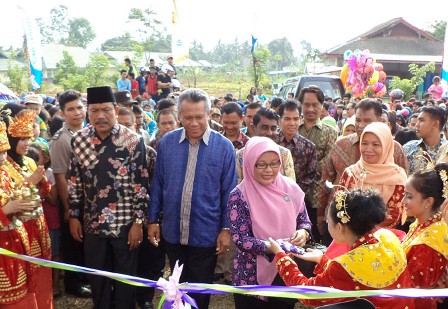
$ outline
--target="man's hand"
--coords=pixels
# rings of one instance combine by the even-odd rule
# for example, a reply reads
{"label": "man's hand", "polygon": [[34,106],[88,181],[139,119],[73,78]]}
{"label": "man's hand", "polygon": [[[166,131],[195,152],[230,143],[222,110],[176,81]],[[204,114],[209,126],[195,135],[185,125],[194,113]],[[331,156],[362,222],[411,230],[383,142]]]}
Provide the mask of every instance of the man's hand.
{"label": "man's hand", "polygon": [[82,242],[83,234],[82,227],[80,221],[76,218],[71,218],[69,219],[70,227],[70,231],[72,236],[76,241],[81,242]]}
{"label": "man's hand", "polygon": [[137,223],[133,223],[128,234],[128,241],[129,249],[132,250],[137,249],[140,244],[142,240],[143,236],[142,224]]}
{"label": "man's hand", "polygon": [[226,253],[229,251],[230,241],[230,230],[224,229],[222,229],[217,239],[216,253],[217,255],[221,255]]}
{"label": "man's hand", "polygon": [[295,231],[289,241],[290,241],[292,245],[302,247],[306,242],[309,236],[307,231],[303,229],[302,229]]}
{"label": "man's hand", "polygon": [[150,243],[156,247],[158,247],[160,240],[160,227],[158,223],[150,223],[148,226],[148,239]]}

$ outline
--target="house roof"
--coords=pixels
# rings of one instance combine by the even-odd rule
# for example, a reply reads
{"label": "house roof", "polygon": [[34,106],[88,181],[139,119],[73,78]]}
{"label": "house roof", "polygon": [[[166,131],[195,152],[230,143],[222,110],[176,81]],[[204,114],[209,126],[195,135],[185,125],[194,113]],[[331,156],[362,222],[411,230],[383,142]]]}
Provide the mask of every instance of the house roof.
{"label": "house roof", "polygon": [[56,65],[63,59],[63,52],[66,51],[72,56],[74,61],[77,66],[81,68],[85,68],[89,61],[92,54],[83,48],[81,47],[72,47],[66,46],[59,44],[43,44],[42,48],[43,68],[50,69],[56,69]]}
{"label": "house roof", "polygon": [[0,72],[4,72],[9,71],[10,67],[18,66],[19,67],[26,67],[26,64],[19,62],[15,60],[9,59],[4,59],[0,58]]}
{"label": "house roof", "polygon": [[[443,49],[443,42],[410,24],[402,18],[395,18],[379,25],[349,41],[328,50],[324,53],[328,55],[334,54],[339,55],[343,54],[347,50],[353,50],[358,49],[360,50],[369,49],[371,53],[386,54],[415,55],[422,55],[437,56],[442,55]],[[393,29],[399,28],[408,30],[408,35],[398,36],[390,35]]]}

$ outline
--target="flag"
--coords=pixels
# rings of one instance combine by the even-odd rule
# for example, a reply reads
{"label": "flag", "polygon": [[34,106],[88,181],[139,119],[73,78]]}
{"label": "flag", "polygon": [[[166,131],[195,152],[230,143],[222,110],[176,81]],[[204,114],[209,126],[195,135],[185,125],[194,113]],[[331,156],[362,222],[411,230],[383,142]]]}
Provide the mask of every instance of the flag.
{"label": "flag", "polygon": [[443,89],[444,87],[445,93],[448,93],[448,29],[445,30],[444,47],[442,63],[442,72],[441,74],[442,84]]}
{"label": "flag", "polygon": [[255,45],[257,41],[257,40],[252,34],[252,40],[251,53],[253,53],[255,48]]}
{"label": "flag", "polygon": [[23,13],[24,18],[23,21],[24,30],[26,41],[26,51],[28,56],[30,75],[33,90],[37,90],[41,88],[42,82],[42,60],[41,37],[39,27],[36,21],[36,19],[29,14],[22,8],[18,7]]}
{"label": "flag", "polygon": [[186,19],[182,19],[182,17],[179,13],[178,4],[177,6],[176,0],[173,0],[172,25],[172,54],[174,64],[179,63],[189,58],[190,41],[186,32],[181,30],[185,30],[183,22]]}

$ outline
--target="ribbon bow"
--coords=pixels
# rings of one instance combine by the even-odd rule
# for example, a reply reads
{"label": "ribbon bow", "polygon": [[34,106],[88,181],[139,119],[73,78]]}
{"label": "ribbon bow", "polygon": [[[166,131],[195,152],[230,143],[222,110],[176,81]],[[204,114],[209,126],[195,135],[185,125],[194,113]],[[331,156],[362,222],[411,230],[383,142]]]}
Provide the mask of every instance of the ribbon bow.
{"label": "ribbon bow", "polygon": [[192,305],[194,308],[198,308],[195,300],[183,292],[179,288],[179,282],[183,268],[183,265],[179,265],[177,260],[172,274],[167,280],[163,278],[159,278],[157,282],[157,286],[165,292],[161,299],[158,308],[169,309],[189,309]]}

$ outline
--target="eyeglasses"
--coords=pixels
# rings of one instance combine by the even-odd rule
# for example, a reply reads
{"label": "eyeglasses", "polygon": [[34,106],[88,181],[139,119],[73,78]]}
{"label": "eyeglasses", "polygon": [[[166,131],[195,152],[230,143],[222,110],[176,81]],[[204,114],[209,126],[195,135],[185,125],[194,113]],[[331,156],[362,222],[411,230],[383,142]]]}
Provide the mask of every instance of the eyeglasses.
{"label": "eyeglasses", "polygon": [[278,162],[274,162],[269,164],[265,163],[261,163],[255,164],[255,167],[258,169],[265,169],[269,166],[271,169],[275,169],[279,167],[280,167],[281,163],[280,161],[276,161]]}

